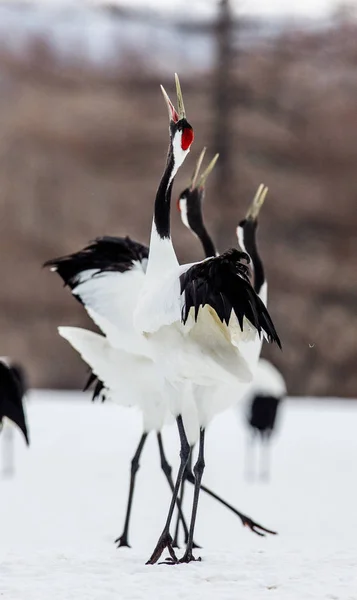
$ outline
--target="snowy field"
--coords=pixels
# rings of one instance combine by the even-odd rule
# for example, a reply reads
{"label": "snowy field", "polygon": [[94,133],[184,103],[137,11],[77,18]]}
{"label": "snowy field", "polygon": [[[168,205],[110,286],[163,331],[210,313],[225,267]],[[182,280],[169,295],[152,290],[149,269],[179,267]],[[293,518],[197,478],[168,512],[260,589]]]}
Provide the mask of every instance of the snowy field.
{"label": "snowy field", "polygon": [[[82,394],[63,394],[56,392],[34,392],[27,403],[32,446],[28,450],[16,434],[16,475],[12,480],[0,479],[0,597],[9,600],[164,600],[170,598],[184,600],[311,600],[357,600],[357,484],[356,479],[357,427],[357,403],[293,400],[286,402],[280,422],[281,433],[274,443],[272,480],[270,484],[244,482],[243,461],[246,434],[239,419],[229,412],[217,419],[208,432],[204,482],[263,525],[279,530],[276,537],[260,538],[243,528],[239,520],[209,498],[202,497],[199,513],[196,540],[204,547],[197,551],[203,562],[174,566],[144,566],[161,531],[169,500],[168,486],[160,469],[155,437],[149,440],[141,461],[130,538],[133,548],[117,550],[112,541],[122,532],[129,477],[129,462],[140,436],[140,418],[137,413],[108,404],[85,402]],[[175,428],[164,431],[168,457],[176,467],[178,450]]]}

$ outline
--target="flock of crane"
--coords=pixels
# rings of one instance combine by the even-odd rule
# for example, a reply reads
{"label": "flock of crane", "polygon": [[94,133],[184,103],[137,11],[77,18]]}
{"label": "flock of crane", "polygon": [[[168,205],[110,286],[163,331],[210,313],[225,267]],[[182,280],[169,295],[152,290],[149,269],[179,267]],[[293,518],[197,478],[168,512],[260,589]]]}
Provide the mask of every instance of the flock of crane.
{"label": "flock of crane", "polygon": [[[240,221],[236,231],[239,246],[220,254],[206,228],[202,212],[206,181],[218,158],[217,154],[200,175],[206,148],[201,152],[189,185],[180,195],[177,204],[183,223],[201,242],[206,258],[199,262],[179,265],[170,235],[171,194],[175,175],[187,156],[194,138],[193,128],[187,120],[179,80],[176,74],[177,110],[162,87],[169,114],[169,146],[166,166],[156,194],[149,248],[126,237],[100,237],[79,252],[46,262],[59,275],[102,333],[98,333],[75,327],[59,327],[59,332],[81,356],[91,370],[87,386],[94,385],[93,398],[109,399],[121,405],[138,407],[142,412],[143,430],[132,461],[129,493],[123,533],[115,540],[118,546],[129,546],[129,526],[136,478],[140,457],[149,433],[155,432],[159,447],[161,466],[173,494],[163,529],[147,564],[158,563],[165,548],[169,553],[165,564],[194,562],[194,534],[200,491],[209,494],[238,516],[243,524],[259,535],[275,534],[239,511],[201,483],[205,464],[204,453],[206,428],[217,414],[236,405],[250,407],[246,418],[252,430],[259,433],[262,440],[268,441],[273,430],[279,403],[286,393],[284,378],[269,362],[260,358],[263,338],[282,347],[267,307],[267,283],[256,243],[258,216],[268,188],[260,186],[244,219]],[[29,444],[28,430],[23,404],[26,387],[21,369],[5,360],[0,360],[0,428],[5,417],[19,426]],[[174,419],[177,425],[180,443],[180,464],[175,481],[165,454],[162,435],[163,426]],[[186,522],[182,506],[183,492],[186,481],[194,486],[193,502],[190,523]],[[186,549],[182,557],[176,555],[181,524],[183,529]],[[174,536],[169,532],[176,507],[177,519]],[[198,457],[192,470],[192,450],[198,443]],[[262,476],[267,475],[267,464],[262,470]]]}

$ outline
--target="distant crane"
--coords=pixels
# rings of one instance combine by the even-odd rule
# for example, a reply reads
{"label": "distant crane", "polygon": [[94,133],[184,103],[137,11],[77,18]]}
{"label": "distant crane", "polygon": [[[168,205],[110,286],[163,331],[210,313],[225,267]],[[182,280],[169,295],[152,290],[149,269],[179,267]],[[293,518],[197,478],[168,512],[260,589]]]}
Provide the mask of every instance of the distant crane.
{"label": "distant crane", "polygon": [[287,390],[284,378],[278,369],[271,362],[260,358],[254,380],[245,398],[247,406],[247,422],[251,430],[251,434],[246,455],[246,465],[245,470],[247,479],[251,479],[255,476],[252,466],[252,454],[254,439],[260,440],[261,444],[261,464],[259,472],[261,479],[268,480],[270,475],[269,449],[271,437],[275,427],[278,412],[282,401],[286,396]]}
{"label": "distant crane", "polygon": [[27,388],[25,373],[22,367],[6,358],[1,356],[0,361],[0,431],[2,431],[2,474],[5,478],[13,476],[15,470],[14,453],[14,431],[12,425],[16,425],[22,432],[25,438],[26,444],[29,445],[29,437],[23,401]]}
{"label": "distant crane", "polygon": [[[253,382],[246,396],[247,414],[247,422],[253,434],[251,442],[248,446],[246,454],[246,475],[249,479],[254,474],[251,465],[251,459],[249,455],[252,450],[252,443],[254,438],[260,439],[264,450],[265,461],[262,454],[260,473],[261,479],[269,479],[269,444],[276,421],[277,413],[282,399],[286,396],[287,390],[283,376],[270,362],[261,358],[258,363]],[[256,233],[258,225],[258,215],[267,190],[261,186],[258,190],[255,200],[245,219],[238,224],[237,231],[237,236],[240,246],[251,256],[255,290],[266,306],[268,298],[268,285],[262,259],[259,253],[256,241]]]}

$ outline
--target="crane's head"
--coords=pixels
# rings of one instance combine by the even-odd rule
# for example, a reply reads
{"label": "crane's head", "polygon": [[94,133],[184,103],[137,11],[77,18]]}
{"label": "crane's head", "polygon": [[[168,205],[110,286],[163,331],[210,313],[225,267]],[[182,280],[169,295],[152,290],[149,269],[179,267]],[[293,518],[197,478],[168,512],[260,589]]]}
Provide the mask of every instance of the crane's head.
{"label": "crane's head", "polygon": [[267,187],[261,184],[256,193],[245,217],[239,224],[236,230],[239,245],[243,251],[249,252],[246,245],[250,245],[253,240],[258,223],[258,219],[259,213],[264,202],[268,191]]}
{"label": "crane's head", "polygon": [[175,108],[164,88],[161,85],[161,89],[168,108],[170,124],[170,128],[171,144],[174,161],[177,168],[182,164],[189,150],[194,139],[194,134],[192,126],[187,122],[180,83],[177,74],[175,74],[176,89],[177,97],[177,111]]}
{"label": "crane's head", "polygon": [[197,161],[189,186],[182,191],[177,201],[177,207],[180,213],[183,224],[198,235],[202,229],[203,225],[202,208],[202,204],[204,196],[206,180],[213,169],[217,161],[219,155],[216,154],[203,173],[199,176],[199,172],[201,167],[206,150],[204,147]]}

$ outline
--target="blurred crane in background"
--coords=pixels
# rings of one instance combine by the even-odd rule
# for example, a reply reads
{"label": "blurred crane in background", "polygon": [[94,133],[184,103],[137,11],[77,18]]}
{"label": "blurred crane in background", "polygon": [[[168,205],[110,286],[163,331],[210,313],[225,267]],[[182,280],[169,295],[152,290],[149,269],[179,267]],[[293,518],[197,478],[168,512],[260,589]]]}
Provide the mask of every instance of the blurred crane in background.
{"label": "blurred crane in background", "polygon": [[15,472],[14,425],[23,433],[27,445],[29,445],[29,436],[24,407],[24,398],[27,391],[27,379],[23,367],[7,358],[1,357],[0,360],[0,423],[2,459],[1,470],[2,476],[7,478],[13,476]]}

